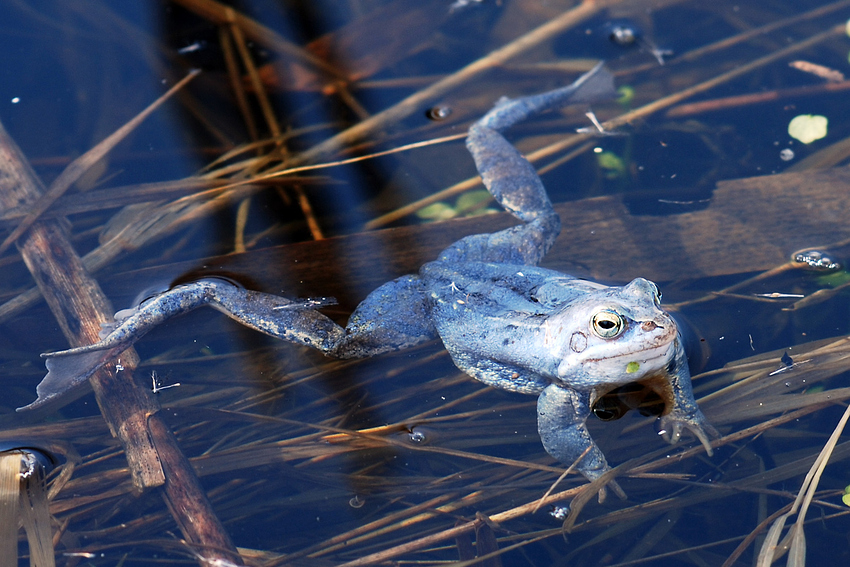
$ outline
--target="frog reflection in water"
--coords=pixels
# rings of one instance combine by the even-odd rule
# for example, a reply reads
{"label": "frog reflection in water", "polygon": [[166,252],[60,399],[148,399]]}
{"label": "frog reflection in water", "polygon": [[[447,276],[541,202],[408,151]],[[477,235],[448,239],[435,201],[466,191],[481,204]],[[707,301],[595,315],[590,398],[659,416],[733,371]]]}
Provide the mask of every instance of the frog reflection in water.
{"label": "frog reflection in water", "polygon": [[[660,294],[654,284],[639,277],[623,287],[610,287],[537,267],[560,231],[560,221],[535,170],[499,132],[541,111],[571,103],[587,103],[613,94],[613,77],[600,64],[568,87],[515,100],[504,99],[470,128],[466,144],[492,197],[524,223],[496,233],[467,236],[441,252],[436,261],[425,264],[417,275],[403,276],[376,289],[358,306],[344,329],[318,311],[321,302],[299,301],[247,290],[215,278],[178,286],[149,300],[116,322],[111,333],[95,345],[46,354],[48,373],[37,389],[38,399],[26,408],[39,407],[86,380],[96,369],[115,358],[156,324],[202,305],[210,305],[247,326],[280,339],[312,347],[336,358],[361,358],[405,348],[439,337],[459,368],[485,384],[513,392],[538,395],[538,428],[545,450],[564,465],[572,465],[588,479],[596,479],[610,467],[588,432],[585,422],[595,402],[613,390],[634,382],[649,387],[664,403],[659,427],[667,440],[676,443],[683,429],[688,429],[711,451],[708,438],[716,434],[695,403],[682,339],[673,318],[659,307]],[[612,482],[611,487],[622,495],[621,488]]]}

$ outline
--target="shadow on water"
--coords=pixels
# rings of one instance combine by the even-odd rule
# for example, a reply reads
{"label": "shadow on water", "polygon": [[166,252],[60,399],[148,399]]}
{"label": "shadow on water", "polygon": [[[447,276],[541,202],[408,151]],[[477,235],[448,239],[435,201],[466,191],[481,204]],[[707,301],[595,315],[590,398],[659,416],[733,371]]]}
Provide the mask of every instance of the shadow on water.
{"label": "shadow on water", "polygon": [[[539,169],[565,228],[543,265],[607,283],[623,283],[641,275],[660,283],[666,304],[694,330],[690,359],[699,406],[721,433],[712,458],[689,435],[672,448],[657,438],[652,397],[627,389],[608,402],[608,411],[638,408],[613,422],[591,419],[591,432],[612,463],[629,499],[598,502],[582,476],[569,474],[540,502],[565,469],[544,452],[536,431],[534,399],[485,387],[461,373],[438,342],[364,361],[338,361],[266,338],[206,309],[169,321],[139,342],[135,382],[150,392],[150,411],[173,431],[225,533],[250,566],[476,562],[482,565],[751,565],[774,518],[787,511],[847,404],[849,241],[848,165],[847,80],[828,73],[847,69],[847,2],[644,2],[428,1],[240,2],[230,8],[211,0],[114,4],[90,0],[79,2],[8,2],[1,27],[0,121],[46,184],[194,69],[203,71],[81,176],[37,218],[61,227],[116,309],[129,307],[141,291],[207,275],[226,276],[250,288],[291,297],[335,297],[339,304],[322,310],[339,322],[377,285],[412,271],[462,235],[499,230],[515,222],[486,201],[462,140],[467,127],[503,95],[514,97],[566,84],[604,58],[615,76],[622,98],[592,107],[605,133],[575,133],[590,124],[580,108],[548,113],[510,131],[509,138]],[[151,484],[142,492],[121,430],[90,393],[63,407],[29,417],[14,410],[32,401],[44,371],[39,353],[68,347],[53,313],[34,291],[30,272],[13,245],[0,259],[0,365],[6,395],[0,406],[0,439],[36,439],[44,448],[60,447],[63,459],[47,479],[57,562],[66,565],[175,564],[214,559],[224,567],[236,557],[183,541],[176,495]],[[814,565],[848,561],[844,461],[850,448],[839,440],[807,513],[807,561]],[[801,114],[827,117],[826,136],[806,144],[789,135],[788,122]],[[2,235],[6,238],[30,210],[4,205]],[[25,530],[20,530],[19,553],[29,553]]]}

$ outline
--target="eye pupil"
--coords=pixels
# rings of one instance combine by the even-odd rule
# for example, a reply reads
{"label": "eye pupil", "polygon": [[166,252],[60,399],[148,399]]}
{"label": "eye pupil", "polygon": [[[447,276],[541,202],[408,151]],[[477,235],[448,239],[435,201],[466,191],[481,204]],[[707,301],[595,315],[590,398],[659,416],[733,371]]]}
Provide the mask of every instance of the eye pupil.
{"label": "eye pupil", "polygon": [[594,315],[591,322],[593,331],[599,337],[605,339],[611,339],[620,335],[625,326],[625,321],[618,313],[607,310],[603,310]]}

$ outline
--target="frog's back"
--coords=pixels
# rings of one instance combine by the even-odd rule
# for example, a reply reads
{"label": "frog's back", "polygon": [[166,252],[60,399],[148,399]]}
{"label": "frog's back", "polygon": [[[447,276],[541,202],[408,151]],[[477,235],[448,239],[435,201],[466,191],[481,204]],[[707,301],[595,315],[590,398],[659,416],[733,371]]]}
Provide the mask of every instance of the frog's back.
{"label": "frog's back", "polygon": [[539,348],[547,329],[546,320],[572,302],[604,286],[539,267],[478,262],[461,263],[433,262],[423,266],[420,273],[431,302],[432,319],[444,344],[459,367],[486,383],[511,390],[529,393],[538,391],[548,384],[557,368],[559,361],[550,350]]}
{"label": "frog's back", "polygon": [[556,271],[534,266],[483,262],[445,262],[438,261],[424,264],[419,273],[431,297],[438,305],[449,306],[453,312],[458,310],[452,305],[470,305],[475,311],[493,316],[500,316],[511,311],[534,313],[548,313],[590,292],[607,288],[601,284],[576,278]]}
{"label": "frog's back", "polygon": [[[455,319],[464,312],[471,310],[484,316],[497,317],[509,316],[510,311],[529,314],[548,313],[555,307],[569,302],[585,293],[590,289],[598,289],[604,286],[572,277],[559,272],[534,266],[481,262],[454,263],[437,261],[425,264],[420,271],[423,282],[438,310],[450,319]],[[455,306],[467,306],[460,310]]]}

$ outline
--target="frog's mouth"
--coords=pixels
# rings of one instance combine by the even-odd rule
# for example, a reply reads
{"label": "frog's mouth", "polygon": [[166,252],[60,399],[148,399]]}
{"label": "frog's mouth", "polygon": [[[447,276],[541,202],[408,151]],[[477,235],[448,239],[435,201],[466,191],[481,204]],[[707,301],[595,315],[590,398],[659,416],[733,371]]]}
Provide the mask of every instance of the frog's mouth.
{"label": "frog's mouth", "polygon": [[599,362],[607,364],[621,362],[625,369],[625,374],[640,374],[663,368],[670,359],[674,357],[677,346],[677,335],[675,328],[662,328],[667,331],[646,339],[651,342],[652,346],[638,348],[598,359],[590,362]]}

